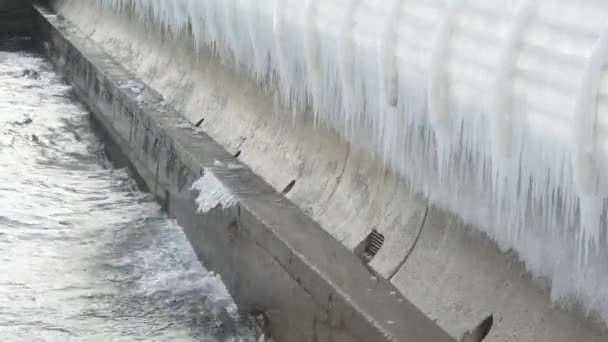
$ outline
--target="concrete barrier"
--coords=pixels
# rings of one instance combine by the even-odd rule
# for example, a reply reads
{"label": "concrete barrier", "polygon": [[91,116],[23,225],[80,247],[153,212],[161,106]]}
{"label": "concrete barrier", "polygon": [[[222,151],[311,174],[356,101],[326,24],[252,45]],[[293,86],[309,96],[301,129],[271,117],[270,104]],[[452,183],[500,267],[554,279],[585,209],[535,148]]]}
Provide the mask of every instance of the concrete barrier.
{"label": "concrete barrier", "polygon": [[[198,256],[209,269],[219,272],[238,305],[246,312],[264,312],[271,322],[270,331],[279,341],[377,341],[446,342],[454,340],[398,292],[392,284],[366,267],[357,257],[333,238],[307,215],[224,149],[206,134],[194,128],[158,94],[137,77],[127,71],[77,28],[53,14],[39,9],[36,16],[35,35],[47,47],[50,58],[69,80],[82,101],[88,105],[103,131],[112,154],[135,169],[146,186],[181,224]],[[192,188],[198,180],[202,195]]]}

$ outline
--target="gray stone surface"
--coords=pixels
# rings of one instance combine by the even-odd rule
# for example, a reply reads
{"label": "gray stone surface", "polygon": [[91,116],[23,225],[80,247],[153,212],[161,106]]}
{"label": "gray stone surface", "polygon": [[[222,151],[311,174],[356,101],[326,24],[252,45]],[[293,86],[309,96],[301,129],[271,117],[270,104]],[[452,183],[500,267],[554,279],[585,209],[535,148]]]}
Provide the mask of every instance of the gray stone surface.
{"label": "gray stone surface", "polygon": [[[181,115],[165,104],[161,96],[147,87],[141,92],[119,86],[128,82],[144,83],[119,65],[75,27],[51,14],[37,16],[37,37],[46,43],[50,57],[69,79],[82,100],[89,106],[113,147],[114,154],[133,166],[145,184],[180,222],[199,257],[207,267],[220,273],[236,301],[244,311],[264,311],[271,320],[271,333],[282,341],[392,341],[431,342],[454,341],[446,333],[405,298],[388,282],[365,267],[356,256],[333,238],[308,216],[204,133],[195,131],[192,125],[179,125]],[[235,204],[227,208],[217,207],[205,213],[197,213],[195,201],[196,193],[190,190],[191,185],[202,175],[216,178],[224,190],[233,195]]]}

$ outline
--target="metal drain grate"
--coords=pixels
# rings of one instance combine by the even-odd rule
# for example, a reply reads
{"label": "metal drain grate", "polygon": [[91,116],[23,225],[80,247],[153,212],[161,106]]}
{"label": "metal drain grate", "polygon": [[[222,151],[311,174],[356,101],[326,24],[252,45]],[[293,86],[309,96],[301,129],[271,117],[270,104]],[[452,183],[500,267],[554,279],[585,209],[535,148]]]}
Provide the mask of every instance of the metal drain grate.
{"label": "metal drain grate", "polygon": [[383,246],[385,239],[385,237],[375,229],[366,237],[366,238],[355,250],[356,255],[358,255],[365,263],[369,263],[373,259]]}

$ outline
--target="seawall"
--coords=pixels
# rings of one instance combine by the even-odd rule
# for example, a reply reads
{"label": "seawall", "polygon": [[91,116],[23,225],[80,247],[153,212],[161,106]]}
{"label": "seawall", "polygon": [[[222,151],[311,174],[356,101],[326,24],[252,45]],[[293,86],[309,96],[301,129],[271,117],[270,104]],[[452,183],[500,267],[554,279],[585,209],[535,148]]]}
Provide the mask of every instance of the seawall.
{"label": "seawall", "polygon": [[53,62],[66,76],[81,99],[91,110],[95,119],[100,125],[115,157],[129,162],[148,188],[183,227],[197,254],[209,269],[219,273],[243,312],[262,312],[269,318],[271,335],[281,341],[396,341],[429,342],[454,341],[451,337],[405,298],[392,284],[366,267],[354,254],[333,238],[307,215],[202,131],[197,129],[143,81],[126,70],[75,26],[51,13],[42,10],[36,14],[35,34],[44,43]]}

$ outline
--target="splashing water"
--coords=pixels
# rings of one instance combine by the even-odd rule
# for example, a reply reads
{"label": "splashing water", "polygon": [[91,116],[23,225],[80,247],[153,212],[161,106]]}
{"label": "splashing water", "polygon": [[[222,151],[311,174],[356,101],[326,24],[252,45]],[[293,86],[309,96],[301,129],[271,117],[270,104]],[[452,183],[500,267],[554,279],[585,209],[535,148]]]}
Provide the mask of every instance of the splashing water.
{"label": "splashing water", "polygon": [[250,327],[240,323],[236,307],[220,278],[202,267],[178,225],[166,217],[151,196],[138,191],[127,171],[114,169],[104,157],[101,143],[92,131],[87,111],[73,100],[69,87],[62,83],[46,61],[34,52],[14,52],[32,45],[26,38],[0,43],[0,256],[0,335],[4,341],[256,341]]}

